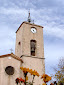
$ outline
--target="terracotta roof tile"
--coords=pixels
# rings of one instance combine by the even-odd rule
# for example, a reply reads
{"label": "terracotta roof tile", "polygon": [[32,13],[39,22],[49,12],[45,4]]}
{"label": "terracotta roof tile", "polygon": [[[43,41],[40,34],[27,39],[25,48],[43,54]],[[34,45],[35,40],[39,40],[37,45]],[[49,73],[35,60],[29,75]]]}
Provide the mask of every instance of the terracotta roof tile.
{"label": "terracotta roof tile", "polygon": [[23,63],[22,59],[14,54],[13,53],[9,54],[1,55],[0,58],[5,57],[6,57],[10,56],[22,62]]}

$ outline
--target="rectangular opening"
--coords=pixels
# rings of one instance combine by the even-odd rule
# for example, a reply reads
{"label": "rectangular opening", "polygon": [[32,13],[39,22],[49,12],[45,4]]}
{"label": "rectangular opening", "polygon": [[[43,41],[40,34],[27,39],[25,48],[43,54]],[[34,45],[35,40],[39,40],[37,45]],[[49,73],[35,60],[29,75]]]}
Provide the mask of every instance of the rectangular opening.
{"label": "rectangular opening", "polygon": [[35,56],[35,51],[31,51],[31,55],[34,56]]}
{"label": "rectangular opening", "polygon": [[30,47],[31,55],[34,56],[35,56],[36,45],[36,41],[35,40],[31,40],[30,43]]}

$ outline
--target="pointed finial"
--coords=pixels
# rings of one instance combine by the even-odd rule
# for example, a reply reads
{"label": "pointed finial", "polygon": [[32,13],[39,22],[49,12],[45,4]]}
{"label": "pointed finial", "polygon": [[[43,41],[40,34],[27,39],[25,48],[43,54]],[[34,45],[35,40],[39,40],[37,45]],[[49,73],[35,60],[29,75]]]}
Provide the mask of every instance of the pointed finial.
{"label": "pointed finial", "polygon": [[34,25],[34,21],[33,19],[33,23]]}
{"label": "pointed finial", "polygon": [[12,48],[10,49],[11,53],[13,53],[13,49]]}
{"label": "pointed finial", "polygon": [[28,20],[29,24],[31,22],[30,11],[29,9]]}

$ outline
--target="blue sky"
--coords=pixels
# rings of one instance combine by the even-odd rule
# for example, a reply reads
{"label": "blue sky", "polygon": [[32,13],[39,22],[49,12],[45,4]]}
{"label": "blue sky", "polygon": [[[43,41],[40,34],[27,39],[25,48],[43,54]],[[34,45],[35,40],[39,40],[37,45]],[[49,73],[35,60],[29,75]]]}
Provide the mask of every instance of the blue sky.
{"label": "blue sky", "polygon": [[11,47],[13,50],[13,54],[15,50],[15,43],[16,35],[15,33],[18,28],[23,21],[27,21],[28,14],[28,10],[30,9],[31,15],[31,19],[34,20],[35,24],[36,24],[40,25],[44,27],[43,31],[44,33],[44,53],[45,59],[46,73],[51,75],[52,74],[54,73],[53,68],[54,67],[56,67],[58,62],[60,58],[60,57],[64,57],[64,1],[62,0],[14,0],[16,1],[12,0],[0,0],[0,55],[11,53],[10,52]]}

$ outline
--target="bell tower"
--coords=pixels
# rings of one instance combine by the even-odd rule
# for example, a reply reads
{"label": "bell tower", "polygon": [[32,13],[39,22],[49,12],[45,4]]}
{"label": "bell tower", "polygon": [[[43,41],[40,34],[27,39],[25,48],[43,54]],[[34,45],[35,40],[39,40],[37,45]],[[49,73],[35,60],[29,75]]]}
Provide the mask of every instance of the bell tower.
{"label": "bell tower", "polygon": [[[35,24],[33,23],[34,24],[30,23],[31,21],[29,16],[29,18],[28,22],[23,22],[20,26],[16,32],[16,42],[15,55],[19,56],[23,61],[24,63],[23,62],[22,66],[25,67],[35,70],[41,75],[44,73],[45,73],[45,69],[44,58],[44,52],[43,37],[43,27]],[[36,83],[33,85],[40,85],[38,84],[42,85],[42,81],[41,78],[38,78],[36,77],[34,82]]]}

